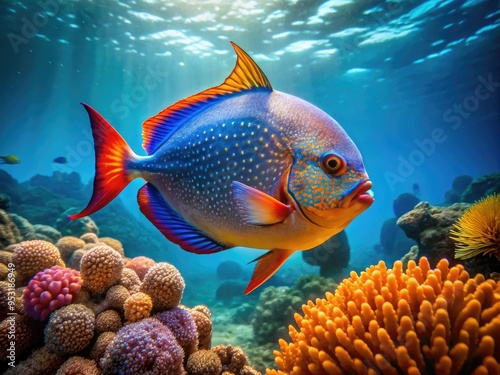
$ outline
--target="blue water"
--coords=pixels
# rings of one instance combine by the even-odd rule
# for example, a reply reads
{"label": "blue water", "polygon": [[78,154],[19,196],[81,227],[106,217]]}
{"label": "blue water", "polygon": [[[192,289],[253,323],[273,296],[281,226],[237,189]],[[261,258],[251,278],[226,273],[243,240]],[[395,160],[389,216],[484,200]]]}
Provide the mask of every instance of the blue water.
{"label": "blue water", "polygon": [[[371,263],[378,261],[372,247],[378,242],[382,221],[393,216],[391,203],[402,192],[411,192],[415,182],[420,186],[421,199],[439,205],[456,176],[467,174],[474,178],[500,170],[500,14],[498,1],[482,0],[454,1],[406,1],[398,2],[342,0],[320,1],[177,1],[169,6],[158,0],[94,2],[90,1],[18,1],[4,0],[0,9],[0,81],[0,155],[15,154],[22,160],[20,164],[3,167],[21,182],[37,174],[51,175],[53,171],[78,172],[86,183],[94,177],[94,158],[88,118],[79,102],[89,103],[112,123],[137,153],[141,153],[141,123],[177,100],[221,83],[234,66],[235,56],[229,41],[235,41],[253,57],[266,74],[275,89],[298,96],[322,108],[342,125],[360,149],[373,185],[376,202],[347,228],[353,257]],[[211,268],[223,259],[237,259],[244,264],[262,253],[250,250],[235,250],[201,258],[168,244],[168,251],[175,251],[181,271]],[[135,196],[142,182],[135,181],[120,196],[140,222],[152,227],[139,212]],[[66,165],[55,164],[51,160],[63,155],[69,160]]]}

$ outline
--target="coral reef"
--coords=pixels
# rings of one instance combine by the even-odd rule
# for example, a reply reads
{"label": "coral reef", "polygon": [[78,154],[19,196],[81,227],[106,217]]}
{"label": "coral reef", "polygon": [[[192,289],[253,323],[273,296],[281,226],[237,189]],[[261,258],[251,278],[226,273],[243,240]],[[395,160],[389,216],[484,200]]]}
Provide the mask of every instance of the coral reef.
{"label": "coral reef", "polygon": [[311,265],[320,267],[320,276],[327,277],[333,277],[338,276],[339,272],[348,265],[350,258],[350,247],[348,241],[347,235],[344,230],[337,234],[326,241],[322,244],[310,250],[301,252],[304,261]]}
{"label": "coral reef", "polygon": [[[86,233],[81,238],[66,236],[57,240],[58,247],[49,242],[39,240],[27,241],[10,245],[0,252],[0,276],[11,278],[10,268],[6,265],[15,258],[18,266],[32,271],[44,266],[32,264],[29,258],[30,250],[35,254],[46,252],[52,263],[63,263],[59,253],[64,253],[71,266],[77,254],[81,253],[81,272],[58,265],[42,270],[29,282],[22,274],[16,275],[16,282],[19,286],[12,297],[13,283],[0,280],[0,348],[4,354],[8,354],[10,319],[15,319],[16,331],[16,352],[13,358],[0,357],[0,372],[8,369],[7,360],[17,367],[7,370],[8,374],[52,375],[56,374],[153,374],[157,373],[186,374],[188,357],[202,349],[209,351],[212,358],[220,359],[211,349],[212,323],[210,310],[205,306],[196,306],[191,309],[179,305],[185,283],[178,270],[168,263],[156,263],[148,258],[140,259],[133,268],[124,268],[123,264],[132,262],[108,245],[120,248],[117,241],[107,240],[108,246],[93,233]],[[221,362],[218,374],[233,375],[260,374],[247,364],[234,373],[226,371]],[[155,297],[158,305],[155,317],[149,317]],[[133,269],[136,265],[139,273],[144,272],[143,282]],[[49,316],[48,321],[37,322],[30,315],[44,319]],[[16,312],[15,318],[7,317],[7,312]],[[138,351],[137,347],[146,348],[146,352]]]}
{"label": "coral reef", "polygon": [[449,205],[460,202],[462,195],[467,188],[473,180],[473,178],[467,175],[463,175],[455,178],[452,183],[452,189],[445,193],[445,203]]}
{"label": "coral reef", "polygon": [[400,261],[395,261],[393,269],[388,269],[383,261],[358,275],[354,272],[340,284],[334,294],[327,292],[324,299],[317,299],[315,303],[310,301],[302,307],[303,315],[295,314],[297,328],[290,326],[291,343],[279,340],[280,350],[274,353],[279,370],[267,369],[267,375],[288,374],[364,374],[368,373],[401,374],[424,374],[445,373],[476,374],[499,373],[500,346],[496,345],[500,337],[500,283],[485,279],[480,273],[471,279],[461,264],[450,268],[447,260],[442,259],[433,270],[427,259],[422,257],[417,265],[413,260],[409,262],[408,268],[405,272]]}
{"label": "coral reef", "polygon": [[450,230],[451,235],[451,239],[457,242],[455,254],[455,257],[459,259],[467,259],[480,254],[495,254],[498,259],[500,259],[500,194],[492,194],[482,199],[471,206],[464,212],[463,216],[459,218],[457,222],[453,224],[454,229]]}
{"label": "coral reef", "polygon": [[23,238],[18,228],[14,222],[11,216],[4,210],[0,209],[0,250],[7,246],[13,244],[17,243],[23,240]]}
{"label": "coral reef", "polygon": [[187,361],[186,369],[189,375],[220,375],[222,370],[222,364],[220,359],[214,351],[201,349],[203,350],[197,351],[190,355]]}
{"label": "coral reef", "polygon": [[[417,242],[419,250],[419,255],[427,257],[432,264],[437,263],[440,259],[445,258],[449,260],[452,266],[459,262],[455,258],[455,243],[450,237],[450,231],[453,227],[453,224],[462,216],[464,212],[470,205],[466,203],[457,203],[447,207],[432,206],[427,202],[421,202],[411,211],[402,216],[398,221],[398,225],[404,230],[407,236],[413,239]],[[465,259],[461,262],[467,270],[472,274],[481,273],[485,275],[489,275],[500,270],[500,261],[493,257],[473,257],[475,258]]]}
{"label": "coral reef", "polygon": [[491,174],[483,176],[472,181],[468,186],[463,193],[461,197],[461,202],[473,203],[478,200],[489,195],[496,193],[500,193],[500,172],[496,172]]}
{"label": "coral reef", "polygon": [[230,373],[236,374],[240,374],[241,370],[248,364],[248,359],[242,348],[229,345],[219,345],[210,349],[215,353],[216,353],[220,360],[222,365],[222,371],[226,371]]}
{"label": "coral reef", "polygon": [[50,313],[63,306],[69,305],[77,295],[81,288],[82,280],[78,271],[58,266],[54,266],[36,274],[30,281],[27,287],[24,289],[23,298],[24,309],[26,313],[36,319],[44,321],[48,318]]}
{"label": "coral reef", "polygon": [[304,275],[299,278],[292,288],[288,287],[269,287],[263,290],[260,297],[252,318],[246,317],[247,321],[251,319],[251,323],[253,327],[254,341],[259,344],[263,344],[271,342],[275,342],[286,334],[287,330],[287,326],[293,322],[293,313],[299,311],[304,300],[318,297],[324,294],[327,290],[331,290],[335,288],[336,284],[332,279],[309,275]]}

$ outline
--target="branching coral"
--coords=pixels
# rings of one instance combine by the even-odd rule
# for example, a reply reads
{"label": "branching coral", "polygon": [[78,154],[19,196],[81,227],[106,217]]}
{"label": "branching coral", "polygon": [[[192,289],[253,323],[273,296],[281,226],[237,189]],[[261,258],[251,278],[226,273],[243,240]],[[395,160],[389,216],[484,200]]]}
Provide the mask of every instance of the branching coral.
{"label": "branching coral", "polygon": [[383,261],[358,275],[354,272],[340,284],[335,293],[326,293],[326,299],[318,299],[303,306],[303,316],[295,314],[298,330],[290,325],[291,344],[281,339],[279,343],[281,351],[275,351],[275,359],[280,370],[267,370],[267,375],[286,374],[374,374],[378,373],[391,374],[477,374],[498,373],[500,352],[500,283],[485,279],[479,274],[471,279],[461,264],[450,268],[447,260],[441,260],[435,269],[431,269],[426,258],[420,258],[418,267],[414,261],[409,261],[408,268],[404,273],[401,261],[395,262],[393,269],[387,269]]}
{"label": "branching coral", "polygon": [[450,230],[451,238],[456,241],[455,258],[462,259],[467,259],[480,254],[495,254],[500,260],[500,194],[492,194],[482,199],[471,206],[454,225],[456,230]]}

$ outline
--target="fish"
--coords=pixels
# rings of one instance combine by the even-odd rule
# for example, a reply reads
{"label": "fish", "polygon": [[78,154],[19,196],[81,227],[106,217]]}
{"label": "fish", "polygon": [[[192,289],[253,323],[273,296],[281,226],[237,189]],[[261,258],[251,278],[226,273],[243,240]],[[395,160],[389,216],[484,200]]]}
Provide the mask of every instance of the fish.
{"label": "fish", "polygon": [[15,155],[8,155],[6,156],[0,156],[0,164],[16,164],[20,163],[20,158]]}
{"label": "fish", "polygon": [[66,164],[68,161],[66,157],[60,156],[61,157],[57,157],[54,159],[53,160],[54,163],[62,164]]}
{"label": "fish", "polygon": [[255,260],[256,266],[244,293],[248,294],[266,282],[295,251],[304,251],[315,247],[341,231],[375,201],[369,191],[372,186],[358,149],[342,127],[324,111],[299,98],[273,89],[266,75],[248,54],[236,44],[231,42],[237,56],[235,68],[223,83],[181,100],[143,122],[142,130],[143,147],[147,155],[141,156],[134,153],[120,134],[92,106],[82,103],[88,113],[94,140],[96,170],[93,193],[87,206],[80,213],[69,216],[73,220],[90,215],[110,203],[133,179],[142,178],[147,183],[139,189],[137,198],[140,210],[168,240],[180,246],[183,250],[199,254],[211,254],[240,246],[267,251]]}

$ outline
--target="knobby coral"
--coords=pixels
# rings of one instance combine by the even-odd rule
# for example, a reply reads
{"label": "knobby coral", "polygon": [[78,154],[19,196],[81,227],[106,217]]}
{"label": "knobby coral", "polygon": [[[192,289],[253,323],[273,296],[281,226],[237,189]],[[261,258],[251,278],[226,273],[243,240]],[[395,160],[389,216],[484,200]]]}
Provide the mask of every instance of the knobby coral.
{"label": "knobby coral", "polygon": [[22,241],[15,247],[12,262],[16,265],[16,270],[20,276],[29,278],[38,272],[51,267],[54,265],[63,265],[59,250],[55,245],[49,242],[41,240]]}
{"label": "knobby coral", "polygon": [[286,374],[302,375],[307,374],[432,374],[491,374],[499,372],[500,344],[500,282],[485,280],[481,273],[471,279],[461,264],[450,268],[447,260],[442,260],[432,270],[426,258],[420,258],[418,266],[413,260],[409,261],[408,268],[404,273],[401,261],[395,261],[393,269],[387,269],[383,261],[358,275],[354,272],[340,284],[335,293],[326,293],[326,299],[317,299],[315,304],[311,301],[302,307],[304,315],[294,314],[299,329],[289,326],[291,344],[282,339],[278,342],[282,351],[275,351],[275,360],[280,370],[267,370],[267,375]]}
{"label": "knobby coral", "polygon": [[456,241],[455,258],[460,259],[467,259],[473,257],[482,253],[484,255],[494,253],[500,260],[500,194],[492,194],[480,200],[471,206],[457,221],[454,225],[455,229],[450,230],[451,238]]}
{"label": "knobby coral", "polygon": [[149,295],[153,301],[153,309],[157,311],[174,308],[179,304],[182,297],[185,286],[185,282],[177,268],[170,264],[165,262],[160,262],[151,267],[146,274],[141,285],[141,291]]}
{"label": "knobby coral", "polygon": [[83,286],[91,292],[97,294],[106,291],[109,287],[118,282],[121,276],[123,264],[121,255],[112,248],[106,245],[100,245],[93,248],[83,255],[80,264],[80,270],[82,278],[84,281]]}
{"label": "knobby coral", "polygon": [[136,322],[142,319],[149,317],[151,312],[152,306],[152,300],[150,296],[146,294],[141,292],[137,292],[137,293],[130,295],[125,301],[123,305],[125,318],[129,322]]}
{"label": "knobby coral", "polygon": [[43,321],[47,319],[50,313],[63,306],[69,305],[81,289],[82,281],[78,271],[58,266],[54,266],[36,274],[24,290],[23,297],[24,308],[26,313],[36,319]]}

